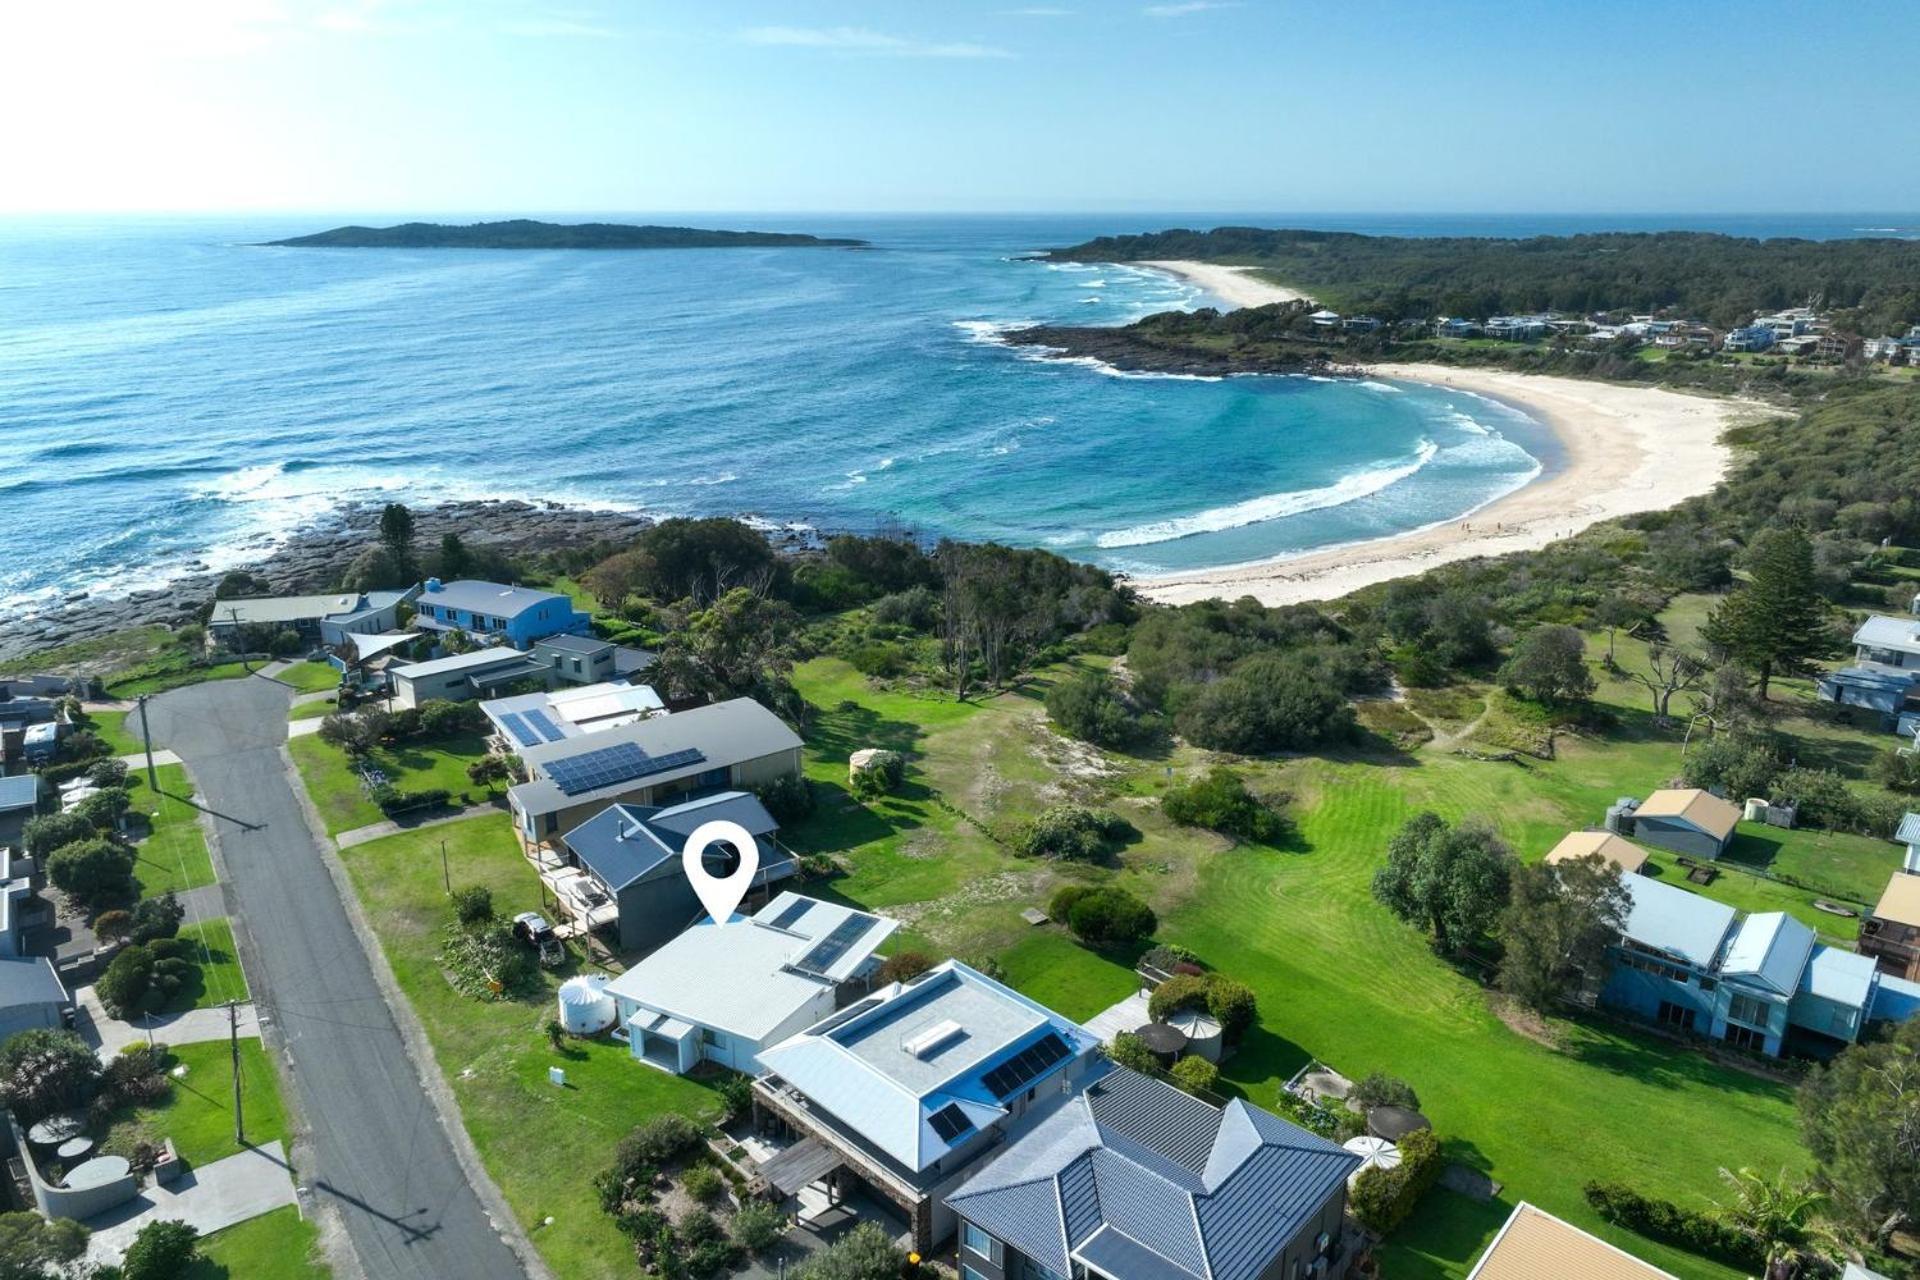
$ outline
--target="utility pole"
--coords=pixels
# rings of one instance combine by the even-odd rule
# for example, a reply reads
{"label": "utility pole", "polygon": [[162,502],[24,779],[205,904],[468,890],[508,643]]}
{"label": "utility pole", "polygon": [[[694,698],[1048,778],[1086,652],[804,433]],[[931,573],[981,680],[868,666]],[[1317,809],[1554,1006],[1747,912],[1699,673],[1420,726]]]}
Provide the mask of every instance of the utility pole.
{"label": "utility pole", "polygon": [[159,792],[148,721],[147,710],[148,695],[140,694],[137,701],[144,747],[148,780],[149,786],[157,797]]}
{"label": "utility pole", "polygon": [[439,843],[443,869],[443,882],[446,894],[451,897],[450,873],[445,841],[441,839]]}
{"label": "utility pole", "polygon": [[[243,638],[238,636],[239,620],[237,606],[229,606],[229,620],[234,624],[236,631],[236,638]],[[253,674],[243,642],[241,649],[240,660],[244,670],[249,675]]]}
{"label": "utility pole", "polygon": [[227,1005],[229,1015],[235,1136],[237,1143],[246,1145],[243,1120],[241,1072],[239,1042],[237,1031],[237,1003],[230,1000]]}

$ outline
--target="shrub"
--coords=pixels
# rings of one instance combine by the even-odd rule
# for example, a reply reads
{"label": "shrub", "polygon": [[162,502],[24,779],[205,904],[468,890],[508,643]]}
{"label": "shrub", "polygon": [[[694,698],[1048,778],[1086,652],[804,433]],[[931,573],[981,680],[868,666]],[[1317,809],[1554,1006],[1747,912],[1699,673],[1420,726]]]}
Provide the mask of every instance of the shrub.
{"label": "shrub", "polygon": [[1144,1040],[1134,1032],[1121,1032],[1116,1035],[1106,1051],[1109,1058],[1117,1064],[1140,1072],[1151,1073],[1158,1069],[1158,1062]]}
{"label": "shrub", "polygon": [[537,983],[538,975],[531,952],[513,937],[510,925],[506,921],[490,920],[472,926],[450,925],[444,932],[440,960],[451,984],[462,993],[481,999],[509,999],[526,991]]}
{"label": "shrub", "polygon": [[1775,802],[1797,807],[1797,822],[1838,830],[1852,830],[1862,825],[1861,818],[1868,811],[1839,774],[1831,770],[1804,768],[1788,768],[1775,781],[1772,797]]}
{"label": "shrub", "polygon": [[1195,1055],[1187,1055],[1178,1060],[1169,1072],[1181,1087],[1192,1093],[1212,1093],[1218,1086],[1220,1073],[1216,1065],[1205,1058]]}
{"label": "shrub", "polygon": [[158,897],[145,899],[136,904],[130,914],[130,925],[127,935],[135,944],[147,944],[176,937],[184,918],[184,908],[172,890]]}
{"label": "shrub", "polygon": [[1876,757],[1873,767],[1874,779],[1890,790],[1908,794],[1920,792],[1920,754],[1902,754],[1900,749],[1888,748]]}
{"label": "shrub", "polygon": [[136,1043],[124,1049],[107,1064],[100,1078],[99,1097],[112,1107],[127,1105],[150,1105],[165,1099],[171,1091],[171,1081],[166,1073],[169,1059],[165,1048]]}
{"label": "shrub", "polygon": [[889,750],[879,750],[859,768],[849,767],[849,782],[854,793],[862,798],[870,799],[895,790],[904,779],[905,761],[899,753]]}
{"label": "shrub", "polygon": [[815,806],[815,799],[809,783],[803,776],[794,774],[778,777],[755,788],[756,796],[774,819],[783,825],[798,822],[811,814]]}
{"label": "shrub", "polygon": [[180,994],[194,974],[194,966],[187,960],[174,956],[162,957],[146,946],[130,944],[117,953],[105,971],[96,981],[96,992],[109,1013],[124,1020],[165,1009]]}
{"label": "shrub", "polygon": [[1170,978],[1154,990],[1149,1000],[1149,1017],[1155,1021],[1164,1021],[1174,1014],[1185,1010],[1206,1008],[1209,984],[1205,976],[1181,974]]}
{"label": "shrub", "polygon": [[191,959],[193,955],[193,945],[186,939],[175,936],[158,938],[149,943],[144,944],[157,960],[182,959]]}
{"label": "shrub", "polygon": [[117,787],[97,791],[81,800],[72,811],[101,831],[106,832],[117,830],[131,807],[131,799],[126,789]]}
{"label": "shrub", "polygon": [[441,737],[477,729],[483,718],[476,703],[468,702],[455,702],[443,699],[427,699],[418,706],[418,733],[428,737]]}
{"label": "shrub", "polygon": [[59,849],[88,839],[94,835],[93,825],[78,814],[63,813],[40,816],[28,819],[23,830],[23,839],[28,855],[43,860]]}
{"label": "shrub", "polygon": [[1253,991],[1243,983],[1212,974],[1208,987],[1207,1008],[1212,1017],[1221,1024],[1223,1037],[1230,1041],[1237,1041],[1253,1023],[1257,1015],[1257,1002]]}
{"label": "shrub", "polygon": [[1050,806],[1023,828],[1016,842],[1016,851],[1023,856],[1053,858],[1082,862],[1098,861],[1113,851],[1135,832],[1130,824],[1116,815],[1070,804]]}
{"label": "shrub", "polygon": [[666,1165],[695,1149],[700,1143],[699,1131],[691,1120],[677,1113],[666,1112],[653,1117],[632,1129],[615,1147],[615,1168],[624,1168],[639,1165],[654,1167]]}
{"label": "shrub", "polygon": [[464,926],[473,926],[494,920],[495,914],[490,889],[480,885],[466,885],[454,891],[452,901],[457,920]]}
{"label": "shrub", "polygon": [[1197,954],[1185,947],[1177,944],[1161,943],[1150,948],[1142,955],[1140,964],[1171,973],[1184,966],[1196,969],[1202,968]]}
{"label": "shrub", "polygon": [[715,1087],[723,1106],[725,1119],[730,1120],[738,1118],[749,1113],[752,1107],[752,1076],[734,1071],[721,1079]]}
{"label": "shrub", "polygon": [[50,1114],[75,1109],[85,1100],[101,1073],[101,1064],[93,1052],[76,1033],[62,1029],[35,1028],[13,1034],[0,1047],[0,1098],[27,1126]]}
{"label": "shrub", "polygon": [[724,1181],[719,1172],[710,1165],[700,1164],[688,1170],[682,1181],[683,1189],[695,1202],[710,1203],[720,1198],[725,1188]]}
{"label": "shrub", "polygon": [[1742,1269],[1757,1270],[1766,1264],[1761,1244],[1752,1237],[1706,1213],[1686,1208],[1665,1200],[1647,1197],[1625,1184],[1593,1181],[1586,1184],[1582,1191],[1588,1203],[1603,1220],[1638,1233],[1729,1264]]}
{"label": "shrub", "polygon": [[783,1237],[787,1224],[785,1216],[776,1208],[762,1201],[752,1200],[742,1205],[733,1216],[730,1228],[733,1240],[742,1250],[756,1254],[767,1251]]}
{"label": "shrub", "polygon": [[1141,735],[1141,721],[1108,675],[1100,671],[1087,671],[1068,679],[1056,682],[1047,693],[1045,703],[1049,718],[1060,731],[1072,737],[1104,747],[1123,747]]}
{"label": "shrub", "polygon": [[377,789],[374,799],[383,812],[389,817],[408,812],[444,807],[450,802],[452,794],[447,788],[429,788],[407,791],[388,786]]}
{"label": "shrub", "polygon": [[1399,1079],[1377,1071],[1365,1077],[1354,1086],[1349,1095],[1350,1099],[1359,1104],[1363,1111],[1383,1106],[1395,1106],[1418,1110],[1420,1103],[1417,1095],[1410,1085]]}
{"label": "shrub", "polygon": [[103,912],[94,919],[93,931],[97,938],[110,942],[123,940],[127,938],[132,927],[132,913],[123,909],[114,909]]}
{"label": "shrub", "polygon": [[923,952],[915,950],[906,950],[891,956],[885,960],[878,971],[878,979],[882,983],[906,982],[929,971],[934,965],[932,958]]}
{"label": "shrub", "polygon": [[1261,653],[1240,661],[1228,676],[1200,687],[1178,712],[1176,723],[1181,735],[1198,747],[1244,754],[1303,749],[1352,741],[1358,732],[1354,712],[1339,690],[1307,661],[1280,653]]}
{"label": "shrub", "polygon": [[128,1247],[121,1269],[122,1280],[183,1280],[198,1256],[198,1230],[182,1220],[157,1220],[144,1225]]}
{"label": "shrub", "polygon": [[863,1222],[838,1240],[808,1257],[792,1271],[793,1280],[893,1280],[901,1274],[906,1262],[905,1256],[882,1228],[871,1222]]}
{"label": "shrub", "polygon": [[1771,797],[1775,780],[1785,768],[1785,759],[1777,739],[1768,733],[1718,734],[1693,748],[1684,764],[1684,780],[1691,786],[1720,791],[1738,801],[1748,797]]}
{"label": "shrub", "polygon": [[1437,1138],[1430,1130],[1419,1130],[1405,1136],[1398,1145],[1402,1163],[1391,1169],[1376,1167],[1365,1170],[1355,1182],[1350,1206],[1356,1218],[1371,1231],[1384,1236],[1403,1221],[1443,1171],[1444,1163]]}
{"label": "shrub", "polygon": [[870,677],[885,679],[897,676],[908,670],[911,664],[908,653],[900,645],[886,642],[874,641],[855,645],[847,653],[847,661],[857,670]]}
{"label": "shrub", "polygon": [[1116,888],[1106,887],[1093,890],[1072,903],[1067,918],[1068,927],[1081,940],[1097,945],[1123,945],[1149,937],[1157,926],[1157,919],[1148,905],[1128,892]]}
{"label": "shrub", "polygon": [[1068,923],[1071,911],[1074,905],[1094,891],[1093,886],[1074,884],[1063,886],[1056,890],[1049,900],[1047,911],[1050,919],[1064,924]]}
{"label": "shrub", "polygon": [[940,598],[926,586],[915,586],[905,590],[884,596],[874,602],[869,612],[873,621],[880,624],[904,627],[916,632],[926,632],[931,630],[940,617]]}
{"label": "shrub", "polygon": [[60,890],[84,905],[95,906],[132,897],[134,892],[132,873],[135,856],[130,848],[107,839],[92,839],[64,846],[54,851],[46,863],[48,878]]}
{"label": "shrub", "polygon": [[112,758],[95,762],[88,768],[87,775],[89,782],[97,788],[106,789],[125,788],[130,769],[124,760]]}
{"label": "shrub", "polygon": [[1284,816],[1252,794],[1238,774],[1228,768],[1217,766],[1198,779],[1170,788],[1162,799],[1162,809],[1169,819],[1181,825],[1210,829],[1237,838],[1264,843],[1273,843],[1285,837],[1287,825]]}

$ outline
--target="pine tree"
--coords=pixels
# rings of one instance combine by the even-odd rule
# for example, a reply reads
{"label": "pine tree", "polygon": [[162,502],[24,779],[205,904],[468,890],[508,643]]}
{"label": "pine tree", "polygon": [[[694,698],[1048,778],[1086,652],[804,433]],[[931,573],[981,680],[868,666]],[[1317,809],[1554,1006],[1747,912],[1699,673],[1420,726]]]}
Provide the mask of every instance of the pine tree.
{"label": "pine tree", "polygon": [[1772,677],[1812,675],[1812,660],[1828,655],[1832,647],[1827,604],[1816,589],[1811,543],[1798,529],[1767,530],[1757,537],[1752,548],[1750,580],[1732,591],[1710,617],[1704,631],[1707,641],[1757,676],[1759,696],[1765,700]]}

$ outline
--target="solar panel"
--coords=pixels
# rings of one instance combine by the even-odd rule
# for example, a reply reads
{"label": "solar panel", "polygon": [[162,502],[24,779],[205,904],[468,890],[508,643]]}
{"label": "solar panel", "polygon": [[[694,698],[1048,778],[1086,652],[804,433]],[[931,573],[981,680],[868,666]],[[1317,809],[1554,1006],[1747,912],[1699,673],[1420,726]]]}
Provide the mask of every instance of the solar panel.
{"label": "solar panel", "polygon": [[1044,1038],[983,1076],[983,1084],[996,1098],[1004,1100],[1020,1090],[1032,1080],[1070,1055],[1070,1049],[1056,1033],[1049,1032]]}
{"label": "solar panel", "polygon": [[929,1117],[929,1123],[941,1140],[951,1145],[959,1136],[973,1128],[972,1123],[964,1111],[956,1104],[949,1104]]}
{"label": "solar panel", "polygon": [[811,909],[812,902],[806,899],[801,899],[789,905],[771,922],[774,927],[785,929],[789,928]]}
{"label": "solar panel", "polygon": [[577,795],[603,787],[636,779],[703,760],[703,754],[697,750],[680,751],[657,757],[650,756],[638,746],[630,743],[622,743],[548,762],[543,766],[548,777],[567,795]]}
{"label": "solar panel", "polygon": [[537,745],[540,741],[539,736],[531,732],[519,713],[502,713],[497,717],[508,735],[524,746]]}
{"label": "solar panel", "polygon": [[831,967],[848,949],[852,944],[877,922],[876,917],[858,912],[851,914],[793,964],[795,968],[815,973],[822,973]]}
{"label": "solar panel", "polygon": [[526,722],[536,730],[548,742],[562,741],[566,735],[553,723],[544,710],[532,709],[521,714]]}

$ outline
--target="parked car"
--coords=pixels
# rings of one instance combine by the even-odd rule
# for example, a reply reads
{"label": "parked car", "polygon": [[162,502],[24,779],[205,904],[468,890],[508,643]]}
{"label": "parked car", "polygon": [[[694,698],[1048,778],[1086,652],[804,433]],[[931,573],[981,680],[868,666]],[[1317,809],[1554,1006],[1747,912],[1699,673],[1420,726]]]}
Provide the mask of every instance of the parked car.
{"label": "parked car", "polygon": [[514,935],[536,950],[540,963],[550,966],[558,965],[564,961],[564,949],[550,924],[539,913],[525,912],[514,917],[512,923]]}

